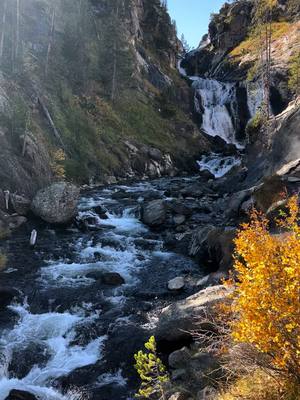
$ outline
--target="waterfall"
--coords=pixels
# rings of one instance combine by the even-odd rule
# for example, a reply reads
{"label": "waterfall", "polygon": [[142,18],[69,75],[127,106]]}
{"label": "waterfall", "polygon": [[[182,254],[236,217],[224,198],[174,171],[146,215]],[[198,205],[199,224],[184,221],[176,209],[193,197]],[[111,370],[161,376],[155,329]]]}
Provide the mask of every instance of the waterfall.
{"label": "waterfall", "polygon": [[[195,111],[202,116],[202,128],[205,133],[213,137],[218,136],[222,138],[226,143],[235,145],[237,149],[242,149],[245,147],[236,140],[237,125],[239,120],[238,114],[237,95],[236,84],[228,82],[221,82],[213,79],[203,78],[196,76],[188,76],[185,69],[181,65],[181,61],[179,61],[178,66],[179,73],[193,82],[192,86],[194,90],[194,101]],[[201,171],[207,170],[213,174],[216,178],[220,178],[225,175],[235,166],[241,165],[241,158],[238,156],[225,156],[221,154],[211,153],[210,155],[204,156],[197,162],[200,170]],[[254,104],[252,108],[257,107]]]}
{"label": "waterfall", "polygon": [[233,167],[241,165],[241,160],[239,157],[231,156],[221,156],[218,154],[212,153],[207,156],[203,156],[197,163],[199,167],[200,171],[208,171],[216,177],[214,178],[220,178],[227,174]]}
{"label": "waterfall", "polygon": [[236,130],[234,120],[236,97],[235,83],[223,83],[213,79],[193,78],[193,87],[195,91],[195,108],[198,113],[202,113],[203,119],[202,128],[209,136],[219,136],[228,143],[233,143],[238,147],[242,147],[236,140],[235,136]]}

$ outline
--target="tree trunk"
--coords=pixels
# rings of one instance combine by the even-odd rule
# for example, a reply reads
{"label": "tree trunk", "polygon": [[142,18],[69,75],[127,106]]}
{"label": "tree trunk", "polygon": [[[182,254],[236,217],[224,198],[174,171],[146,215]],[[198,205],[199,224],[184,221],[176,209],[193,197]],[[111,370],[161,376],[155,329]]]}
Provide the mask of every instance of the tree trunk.
{"label": "tree trunk", "polygon": [[[113,54],[113,62],[112,81],[111,100],[113,102],[114,102],[116,97],[117,81],[117,53],[118,49],[117,42],[117,32],[116,35],[115,39],[114,37]],[[118,20],[119,14],[119,4],[117,0],[116,15],[116,20]]]}
{"label": "tree trunk", "polygon": [[45,68],[45,76],[47,79],[48,74],[49,64],[49,62],[52,46],[54,34],[55,24],[55,7],[53,7],[52,17],[51,22],[51,28],[49,40],[47,51],[46,63]]}
{"label": "tree trunk", "polygon": [[63,142],[61,137],[57,129],[49,112],[47,108],[40,97],[38,98],[38,102],[47,120],[53,131],[53,133],[55,137],[58,141],[65,152],[66,152],[66,149]]}
{"label": "tree trunk", "polygon": [[4,48],[5,30],[6,21],[7,5],[7,0],[4,0],[3,10],[2,23],[2,29],[0,43],[0,61],[2,64]]}
{"label": "tree trunk", "polygon": [[18,63],[19,49],[20,31],[20,0],[16,0],[17,2],[17,11],[16,28],[16,39],[15,54],[15,58]]}
{"label": "tree trunk", "polygon": [[28,135],[29,126],[31,118],[31,114],[29,110],[28,115],[26,121],[25,131],[24,136],[23,143],[22,154],[23,158],[26,154],[27,139]]}

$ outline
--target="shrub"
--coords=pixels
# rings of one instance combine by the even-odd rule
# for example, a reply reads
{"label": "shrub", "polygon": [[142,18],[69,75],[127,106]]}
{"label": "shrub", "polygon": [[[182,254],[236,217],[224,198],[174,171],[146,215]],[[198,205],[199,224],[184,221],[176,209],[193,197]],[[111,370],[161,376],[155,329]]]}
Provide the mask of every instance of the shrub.
{"label": "shrub", "polygon": [[299,387],[294,383],[284,380],[280,380],[276,375],[272,376],[262,369],[258,368],[252,373],[250,373],[238,379],[218,396],[216,400],[239,400],[243,399],[252,400],[299,400]]}
{"label": "shrub", "polygon": [[159,357],[157,355],[157,350],[156,341],[153,335],[146,344],[145,342],[145,348],[149,351],[145,353],[141,350],[134,356],[136,362],[135,367],[142,381],[142,383],[138,393],[135,397],[148,398],[154,394],[158,393],[160,399],[164,400],[165,398],[163,385],[169,381],[169,377],[163,364]]}
{"label": "shrub", "polygon": [[246,135],[248,142],[248,143],[252,143],[256,141],[258,137],[258,135],[262,127],[266,124],[267,120],[266,113],[265,115],[262,111],[258,111],[255,115],[249,122],[246,128]]}
{"label": "shrub", "polygon": [[290,59],[289,62],[289,85],[290,89],[298,95],[300,94],[300,52],[298,49],[293,55]]}
{"label": "shrub", "polygon": [[66,175],[65,167],[64,164],[66,160],[66,155],[63,149],[59,149],[55,151],[54,152],[52,156],[53,159],[51,163],[51,167],[55,177],[61,180],[65,179]]}
{"label": "shrub", "polygon": [[280,233],[276,234],[270,233],[267,218],[262,214],[254,210],[251,215],[251,223],[243,224],[235,241],[236,246],[235,267],[238,281],[232,308],[236,318],[232,324],[232,335],[235,341],[251,345],[262,354],[266,356],[270,363],[270,367],[281,373],[294,378],[300,381],[300,293],[299,289],[300,279],[300,248],[299,207],[296,195],[287,201],[287,213],[282,212],[276,223]]}

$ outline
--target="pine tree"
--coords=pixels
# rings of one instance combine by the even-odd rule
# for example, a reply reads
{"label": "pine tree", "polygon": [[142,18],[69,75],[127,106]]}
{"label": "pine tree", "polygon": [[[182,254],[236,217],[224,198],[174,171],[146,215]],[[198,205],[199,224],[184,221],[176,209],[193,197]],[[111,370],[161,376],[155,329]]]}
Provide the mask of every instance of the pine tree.
{"label": "pine tree", "polygon": [[181,42],[183,46],[184,52],[187,53],[191,50],[191,48],[186,39],[183,33],[181,36]]}

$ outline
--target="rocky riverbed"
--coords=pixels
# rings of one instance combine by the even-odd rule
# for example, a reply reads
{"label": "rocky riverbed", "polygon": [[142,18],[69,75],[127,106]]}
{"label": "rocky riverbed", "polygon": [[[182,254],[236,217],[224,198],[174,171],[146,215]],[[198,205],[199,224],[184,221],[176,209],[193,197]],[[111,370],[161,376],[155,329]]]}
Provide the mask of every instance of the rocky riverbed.
{"label": "rocky riverbed", "polygon": [[[6,269],[1,272],[0,339],[1,357],[0,400],[35,400],[75,400],[80,399],[123,400],[133,398],[139,382],[134,367],[134,354],[152,334],[156,336],[163,361],[170,367],[173,385],[190,391],[200,399],[205,398],[209,380],[205,379],[209,370],[218,370],[217,361],[200,351],[190,332],[201,327],[201,318],[211,306],[227,296],[227,290],[219,284],[227,274],[232,264],[233,242],[237,226],[253,204],[266,211],[276,209],[277,196],[285,189],[291,194],[299,189],[299,161],[284,165],[272,178],[249,188],[246,168],[237,164],[224,176],[217,179],[207,170],[191,177],[185,176],[83,189],[81,193],[77,215],[70,225],[57,227],[32,216],[2,243],[8,261]],[[29,247],[29,238],[33,229],[37,230],[38,239],[35,248]],[[188,393],[185,398],[192,398]]]}
{"label": "rocky riverbed", "polygon": [[[40,398],[50,400],[75,399],[88,395],[90,399],[115,400],[132,398],[138,384],[137,377],[133,367],[133,356],[153,332],[161,337],[160,348],[166,356],[189,342],[189,338],[182,338],[174,333],[168,337],[167,332],[157,329],[157,322],[163,308],[198,292],[209,283],[204,277],[207,273],[216,272],[212,275],[215,282],[225,273],[230,261],[226,254],[232,232],[229,222],[227,195],[216,190],[216,181],[206,172],[199,176],[174,178],[163,178],[159,180],[84,190],[80,200],[78,217],[71,226],[62,228],[54,227],[33,219],[16,231],[5,244],[8,257],[8,269],[1,273],[2,302],[0,316],[1,342],[1,360],[0,399],[5,400],[12,390],[22,390]],[[31,249],[27,243],[33,227],[39,232],[36,248]]]}

